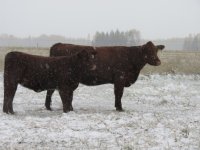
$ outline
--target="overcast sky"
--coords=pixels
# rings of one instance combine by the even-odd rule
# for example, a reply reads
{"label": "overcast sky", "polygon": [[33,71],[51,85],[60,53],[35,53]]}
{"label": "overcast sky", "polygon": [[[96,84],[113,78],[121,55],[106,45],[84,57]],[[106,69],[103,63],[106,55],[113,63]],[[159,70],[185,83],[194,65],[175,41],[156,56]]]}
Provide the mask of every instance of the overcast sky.
{"label": "overcast sky", "polygon": [[176,37],[182,37],[186,36],[190,33],[194,34],[196,33],[200,33],[200,0],[0,0],[0,34],[12,34],[19,37],[34,36],[38,36],[41,34],[53,34],[62,35],[66,37],[71,37],[75,38],[80,37],[87,37],[88,34],[93,35],[97,31],[107,31],[119,29],[124,31],[132,29],[140,30],[142,38],[149,39],[167,38]]}

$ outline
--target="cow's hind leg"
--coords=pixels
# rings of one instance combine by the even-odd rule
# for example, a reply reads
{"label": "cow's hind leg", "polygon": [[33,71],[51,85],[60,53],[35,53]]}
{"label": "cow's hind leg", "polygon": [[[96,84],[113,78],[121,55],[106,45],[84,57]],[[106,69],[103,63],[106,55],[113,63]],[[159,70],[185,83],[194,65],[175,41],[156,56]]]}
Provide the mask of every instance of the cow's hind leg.
{"label": "cow's hind leg", "polygon": [[45,106],[47,110],[53,110],[51,108],[51,104],[52,100],[51,99],[53,94],[55,90],[53,89],[49,90],[47,90],[46,98],[45,102]]}
{"label": "cow's hind leg", "polygon": [[114,88],[115,98],[115,106],[117,111],[123,111],[121,100],[123,94],[124,88],[121,84],[114,84]]}
{"label": "cow's hind leg", "polygon": [[14,114],[13,107],[13,102],[14,96],[16,92],[17,86],[17,84],[6,84],[5,82],[4,87],[4,99],[3,108],[3,112],[8,113]]}

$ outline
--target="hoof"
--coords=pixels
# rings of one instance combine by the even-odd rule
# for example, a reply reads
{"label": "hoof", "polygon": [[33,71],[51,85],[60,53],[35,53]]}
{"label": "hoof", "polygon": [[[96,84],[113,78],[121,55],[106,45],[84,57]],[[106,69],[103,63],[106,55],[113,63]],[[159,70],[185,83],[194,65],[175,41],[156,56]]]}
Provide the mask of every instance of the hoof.
{"label": "hoof", "polygon": [[65,110],[67,111],[63,111],[63,113],[67,113],[71,111],[69,110]]}
{"label": "hoof", "polygon": [[11,114],[14,115],[14,111],[3,110],[3,112],[7,114]]}
{"label": "hoof", "polygon": [[8,109],[7,105],[4,104],[3,108],[3,112],[8,114]]}
{"label": "hoof", "polygon": [[14,112],[12,106],[13,105],[4,104],[3,108],[3,112],[8,114],[11,113],[9,114],[14,114]]}
{"label": "hoof", "polygon": [[14,115],[15,114],[14,111],[10,111],[10,114]]}
{"label": "hoof", "polygon": [[68,109],[63,109],[63,112],[66,113],[70,112],[70,108]]}
{"label": "hoof", "polygon": [[52,111],[51,106],[52,105],[45,104],[46,109],[50,111]]}
{"label": "hoof", "polygon": [[52,111],[51,107],[46,107],[47,110]]}
{"label": "hoof", "polygon": [[3,110],[4,113],[8,114],[8,111],[7,110]]}
{"label": "hoof", "polygon": [[71,105],[70,107],[70,111],[73,111],[73,107]]}
{"label": "hoof", "polygon": [[14,113],[13,109],[10,109],[8,110],[10,114],[14,114]]}
{"label": "hoof", "polygon": [[116,108],[116,111],[120,112],[124,112],[124,109],[120,108]]}

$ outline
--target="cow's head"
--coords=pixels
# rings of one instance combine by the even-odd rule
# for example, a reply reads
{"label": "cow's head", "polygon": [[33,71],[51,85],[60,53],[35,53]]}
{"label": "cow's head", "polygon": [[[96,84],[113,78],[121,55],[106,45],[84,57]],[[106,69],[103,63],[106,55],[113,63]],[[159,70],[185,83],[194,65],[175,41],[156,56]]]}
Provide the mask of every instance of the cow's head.
{"label": "cow's head", "polygon": [[88,70],[94,70],[96,69],[96,65],[94,63],[95,55],[98,53],[94,50],[95,51],[91,51],[83,50],[77,54],[79,60],[79,64],[77,65],[81,65],[81,69]]}
{"label": "cow's head", "polygon": [[163,45],[156,45],[156,46],[150,41],[148,42],[144,45],[142,47],[142,53],[144,61],[149,64],[155,66],[159,66],[161,63],[160,59],[158,58],[157,53],[159,50],[163,50],[165,46]]}

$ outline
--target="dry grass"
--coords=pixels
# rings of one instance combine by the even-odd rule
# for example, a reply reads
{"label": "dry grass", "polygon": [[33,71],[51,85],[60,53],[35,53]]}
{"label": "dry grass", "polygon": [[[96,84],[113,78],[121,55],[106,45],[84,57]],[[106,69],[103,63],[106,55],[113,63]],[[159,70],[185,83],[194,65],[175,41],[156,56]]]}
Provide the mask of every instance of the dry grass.
{"label": "dry grass", "polygon": [[157,67],[146,66],[143,70],[142,72],[151,74],[152,73],[169,73],[176,74],[174,73],[186,74],[200,74],[200,52],[195,52],[177,51],[164,51],[159,53],[159,56],[161,60],[162,64],[161,66]]}
{"label": "dry grass", "polygon": [[[158,73],[162,74],[169,73],[191,74],[200,74],[200,52],[191,52],[173,51],[164,51],[159,53],[159,56],[162,62],[162,65],[158,67],[154,67],[147,65],[142,71],[143,74],[149,74]],[[7,53],[11,51],[19,51],[31,54],[46,56],[50,55],[49,54],[49,49],[47,48],[19,48],[13,47],[15,48],[0,48],[0,71],[3,71],[4,62],[4,58]]]}
{"label": "dry grass", "polygon": [[23,48],[15,47],[10,47],[4,48],[6,47],[1,47],[0,50],[0,71],[3,71],[4,65],[4,61],[5,55],[9,52],[14,51],[18,51],[27,53],[37,55],[48,56],[49,54],[49,49],[47,48],[27,48],[21,47]]}

